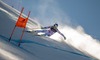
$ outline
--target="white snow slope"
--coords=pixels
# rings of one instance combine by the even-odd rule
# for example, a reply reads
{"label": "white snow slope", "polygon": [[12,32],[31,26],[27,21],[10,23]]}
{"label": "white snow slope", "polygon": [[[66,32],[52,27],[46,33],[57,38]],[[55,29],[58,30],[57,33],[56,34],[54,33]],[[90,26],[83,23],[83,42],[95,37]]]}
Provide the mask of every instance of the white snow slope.
{"label": "white snow slope", "polygon": [[[70,46],[70,48],[66,43],[62,42],[59,42],[55,40],[45,37],[42,37],[34,36],[31,34],[25,32],[24,36],[23,37],[22,42],[20,47],[17,46],[18,42],[20,39],[20,37],[22,30],[21,28],[16,28],[14,35],[13,34],[11,42],[8,42],[8,40],[10,36],[11,32],[14,27],[18,17],[19,13],[18,11],[11,7],[1,1],[0,2],[0,60],[89,60],[93,59],[89,57],[76,50]],[[27,29],[33,26],[34,28],[34,26],[39,28],[39,24],[33,20],[31,19],[30,18],[27,25]]]}

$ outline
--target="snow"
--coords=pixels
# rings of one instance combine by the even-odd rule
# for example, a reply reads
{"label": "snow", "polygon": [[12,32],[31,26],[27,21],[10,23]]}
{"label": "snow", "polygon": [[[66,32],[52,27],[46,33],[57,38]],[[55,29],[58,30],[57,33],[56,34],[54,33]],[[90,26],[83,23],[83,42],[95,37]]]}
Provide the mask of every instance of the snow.
{"label": "snow", "polygon": [[[20,39],[20,37],[22,30],[21,28],[16,28],[14,35],[13,34],[11,42],[8,42],[8,40],[10,36],[11,32],[14,27],[17,20],[17,18],[19,14],[19,12],[15,9],[9,6],[1,1],[0,2],[0,60],[91,60],[91,58],[83,54],[72,47],[67,45],[67,44],[63,42],[59,42],[50,38],[46,37],[42,37],[34,36],[32,34],[25,32],[25,33],[22,39],[22,43],[20,47],[17,46],[18,42]],[[36,20],[30,18],[28,22],[26,30],[31,28],[32,26],[34,29],[34,26],[39,28],[39,23],[35,21]],[[24,13],[23,15],[25,16]]]}

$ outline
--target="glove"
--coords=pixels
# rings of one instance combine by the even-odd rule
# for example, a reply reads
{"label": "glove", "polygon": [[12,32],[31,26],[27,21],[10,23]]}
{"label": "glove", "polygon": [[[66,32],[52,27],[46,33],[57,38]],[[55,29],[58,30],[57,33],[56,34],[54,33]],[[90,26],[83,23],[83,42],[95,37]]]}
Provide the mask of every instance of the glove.
{"label": "glove", "polygon": [[63,38],[66,40],[66,37]]}

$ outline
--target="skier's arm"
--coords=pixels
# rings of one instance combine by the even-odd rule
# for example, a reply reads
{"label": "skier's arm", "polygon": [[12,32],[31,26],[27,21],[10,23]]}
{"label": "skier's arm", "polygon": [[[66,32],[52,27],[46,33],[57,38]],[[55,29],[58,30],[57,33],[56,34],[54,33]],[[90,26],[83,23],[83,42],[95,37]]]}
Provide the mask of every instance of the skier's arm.
{"label": "skier's arm", "polygon": [[67,38],[58,30],[57,32],[64,37],[65,40]]}
{"label": "skier's arm", "polygon": [[45,27],[41,27],[41,29],[47,29],[51,27],[52,26],[49,26]]}

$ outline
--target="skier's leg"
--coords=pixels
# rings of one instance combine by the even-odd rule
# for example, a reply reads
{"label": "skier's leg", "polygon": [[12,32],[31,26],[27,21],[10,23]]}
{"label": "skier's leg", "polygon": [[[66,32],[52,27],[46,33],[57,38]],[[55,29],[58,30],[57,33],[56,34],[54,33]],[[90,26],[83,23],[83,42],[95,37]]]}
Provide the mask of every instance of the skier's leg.
{"label": "skier's leg", "polygon": [[34,32],[46,32],[48,30],[37,30]]}
{"label": "skier's leg", "polygon": [[[34,34],[42,36],[46,36],[46,32],[49,30],[37,30],[33,32]],[[39,33],[40,33],[40,34],[39,35]],[[41,34],[42,33],[44,34]]]}
{"label": "skier's leg", "polygon": [[40,33],[39,32],[45,33],[40,35],[41,36],[50,36],[50,34],[49,30],[37,30],[36,32]]}
{"label": "skier's leg", "polygon": [[49,30],[45,32],[45,36],[50,36],[54,34],[54,32],[50,30]]}
{"label": "skier's leg", "polygon": [[37,33],[41,32],[45,33],[47,30],[37,30],[33,31],[25,31],[29,33],[35,33],[33,32]]}

